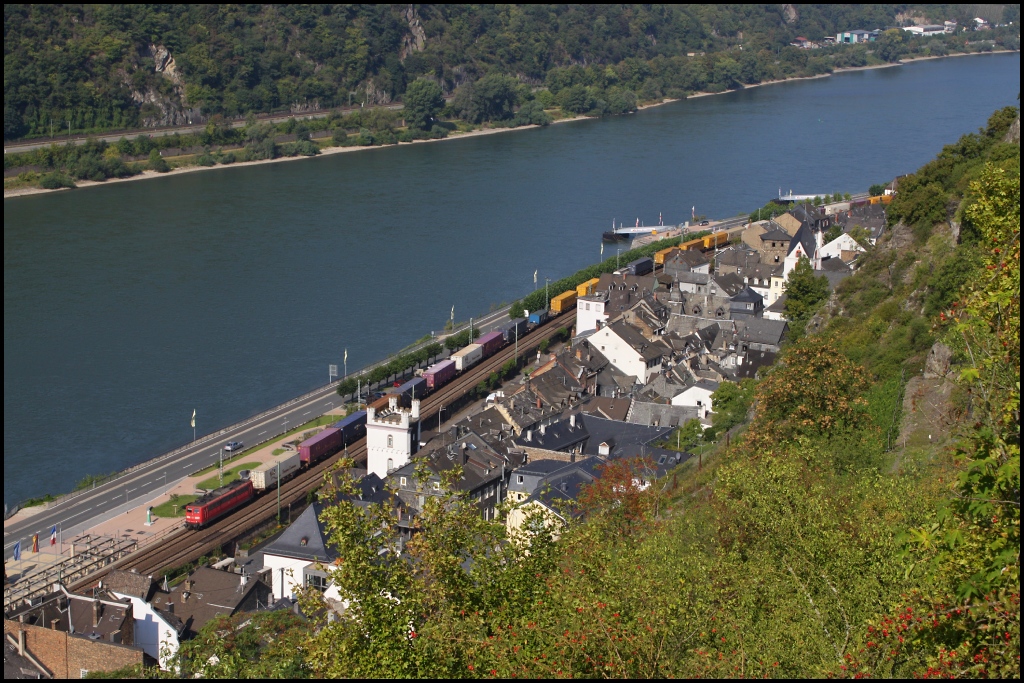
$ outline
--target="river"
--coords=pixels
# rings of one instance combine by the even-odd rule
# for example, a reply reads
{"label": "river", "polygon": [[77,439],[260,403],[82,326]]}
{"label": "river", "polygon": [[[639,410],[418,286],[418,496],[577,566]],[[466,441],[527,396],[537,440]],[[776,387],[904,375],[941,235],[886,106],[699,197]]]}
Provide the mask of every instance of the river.
{"label": "river", "polygon": [[379,359],[445,323],[453,306],[460,321],[531,291],[534,276],[558,278],[599,259],[600,234],[613,221],[682,222],[692,211],[718,218],[758,208],[781,188],[802,193],[856,192],[914,170],[962,134],[977,129],[999,107],[1015,104],[1020,85],[1019,53],[920,62],[894,68],[853,72],[672,103],[627,116],[438,143],[371,150],[295,162],[199,172],[161,179],[4,200],[4,499],[9,503],[47,492],[65,492],[86,474],[109,473],[191,441],[193,408],[201,436],[325,383],[347,347],[350,371]]}

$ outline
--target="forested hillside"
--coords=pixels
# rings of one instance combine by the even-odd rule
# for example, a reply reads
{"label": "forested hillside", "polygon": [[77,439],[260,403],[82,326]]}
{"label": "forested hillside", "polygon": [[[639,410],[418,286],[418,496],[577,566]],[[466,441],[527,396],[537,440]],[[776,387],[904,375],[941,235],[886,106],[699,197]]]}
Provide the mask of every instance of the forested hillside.
{"label": "forested hillside", "polygon": [[[556,103],[576,113],[627,111],[635,102],[700,90],[720,90],[776,78],[824,73],[838,67],[867,64],[872,51],[860,45],[801,50],[788,45],[799,35],[815,41],[841,30],[887,28],[914,18],[968,22],[981,10],[994,21],[1015,19],[1016,6],[928,5],[595,5],[9,5],[5,6],[4,137],[8,139],[63,131],[84,132],[203,122],[212,116],[237,117],[275,111],[312,111],[356,103],[381,104],[402,98],[409,84],[422,77],[436,81],[447,95],[490,74],[509,76],[528,87],[546,86],[549,107],[563,90],[577,88]],[[906,54],[941,54],[965,48],[963,36],[909,41],[897,32],[884,42],[879,59],[893,61]],[[993,45],[1017,46],[1017,28],[988,32]],[[529,87],[508,106],[514,107],[533,96]]]}
{"label": "forested hillside", "polygon": [[418,533],[397,559],[383,530],[394,523],[390,506],[332,502],[321,517],[341,558],[328,570],[348,609],[328,619],[320,593],[311,589],[302,601],[308,622],[284,611],[215,620],[178,652],[181,674],[199,677],[802,677],[1020,677],[1020,167],[1018,110],[996,111],[986,128],[962,138],[901,183],[891,207],[889,229],[833,295],[822,302],[765,377],[736,386],[725,382],[714,396],[716,427],[747,423],[703,455],[701,469],[689,462],[645,489],[627,464],[615,464],[563,513],[570,522],[557,540],[539,523],[527,545],[507,538],[503,521],[485,521],[468,497],[428,498]]}

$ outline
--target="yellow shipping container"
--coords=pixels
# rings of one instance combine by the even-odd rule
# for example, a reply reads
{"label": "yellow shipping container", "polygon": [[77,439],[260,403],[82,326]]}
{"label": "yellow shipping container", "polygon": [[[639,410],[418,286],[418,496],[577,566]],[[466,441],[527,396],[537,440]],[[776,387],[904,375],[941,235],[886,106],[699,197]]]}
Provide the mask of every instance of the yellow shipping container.
{"label": "yellow shipping container", "polygon": [[680,244],[679,248],[684,251],[696,249],[700,250],[703,246],[703,239],[697,238],[698,239],[691,240],[684,243]]}
{"label": "yellow shipping container", "polygon": [[550,310],[556,313],[563,313],[573,306],[574,306],[577,298],[577,292],[574,290],[570,290],[553,297],[551,300]]}
{"label": "yellow shipping container", "polygon": [[577,286],[576,291],[578,296],[590,296],[599,282],[599,278],[593,278]]}
{"label": "yellow shipping container", "polygon": [[729,242],[729,238],[727,232],[718,232],[703,238],[703,246],[705,250],[717,248],[723,246]]}
{"label": "yellow shipping container", "polygon": [[680,248],[674,246],[659,251],[655,253],[654,258],[654,263],[658,265],[663,265],[668,257],[674,252]]}

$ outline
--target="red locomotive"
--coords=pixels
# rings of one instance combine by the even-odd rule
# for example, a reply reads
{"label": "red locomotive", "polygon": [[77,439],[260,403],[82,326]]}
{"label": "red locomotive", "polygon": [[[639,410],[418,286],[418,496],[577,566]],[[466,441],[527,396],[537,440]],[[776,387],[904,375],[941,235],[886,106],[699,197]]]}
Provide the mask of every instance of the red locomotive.
{"label": "red locomotive", "polygon": [[255,494],[253,483],[249,480],[236,482],[211,492],[191,503],[186,506],[185,515],[186,527],[193,529],[199,529],[245,504],[254,498]]}

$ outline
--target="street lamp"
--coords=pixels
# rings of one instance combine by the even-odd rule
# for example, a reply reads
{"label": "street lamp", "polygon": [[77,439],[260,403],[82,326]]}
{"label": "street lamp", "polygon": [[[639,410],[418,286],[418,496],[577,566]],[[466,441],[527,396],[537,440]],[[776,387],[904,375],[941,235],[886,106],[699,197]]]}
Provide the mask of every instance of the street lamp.
{"label": "street lamp", "polygon": [[549,286],[550,278],[545,277],[545,303],[550,306],[549,291]]}

